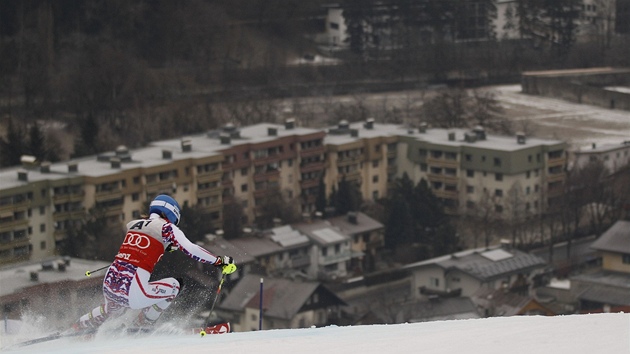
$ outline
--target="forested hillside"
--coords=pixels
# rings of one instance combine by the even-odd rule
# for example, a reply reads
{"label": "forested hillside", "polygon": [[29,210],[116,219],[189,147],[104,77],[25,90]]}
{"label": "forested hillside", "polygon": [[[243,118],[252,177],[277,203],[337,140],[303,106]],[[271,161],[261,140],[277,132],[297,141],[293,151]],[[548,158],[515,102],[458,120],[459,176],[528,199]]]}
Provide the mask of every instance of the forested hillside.
{"label": "forested hillside", "polygon": [[[350,40],[348,51],[320,51],[311,38],[325,30],[326,2],[290,0],[154,0],[138,1],[116,0],[2,0],[0,7],[0,166],[17,165],[22,154],[33,154],[40,160],[53,161],[110,150],[121,144],[136,148],[150,141],[211,129],[227,122],[242,124],[278,120],[284,108],[272,99],[314,95],[332,97],[336,94],[425,87],[429,83],[458,83],[460,78],[472,78],[471,85],[517,80],[521,70],[548,68],[629,65],[629,36],[606,37],[607,41],[579,43],[570,37],[560,45],[525,39],[514,41],[457,41],[458,17],[466,14],[459,2],[424,0],[411,3],[404,0],[392,0],[385,2],[347,0],[340,3],[348,18]],[[387,14],[384,18],[398,18],[386,30],[397,42],[396,46],[379,45],[378,37],[364,43],[366,35],[355,24],[376,19],[374,12],[356,10],[372,8],[375,3]],[[337,56],[338,65],[292,65],[295,59],[317,54]],[[531,13],[548,14],[554,9],[541,9]],[[433,33],[429,41],[419,41],[428,32]],[[522,0],[523,4],[539,4],[532,0]],[[493,1],[477,1],[491,7]]]}

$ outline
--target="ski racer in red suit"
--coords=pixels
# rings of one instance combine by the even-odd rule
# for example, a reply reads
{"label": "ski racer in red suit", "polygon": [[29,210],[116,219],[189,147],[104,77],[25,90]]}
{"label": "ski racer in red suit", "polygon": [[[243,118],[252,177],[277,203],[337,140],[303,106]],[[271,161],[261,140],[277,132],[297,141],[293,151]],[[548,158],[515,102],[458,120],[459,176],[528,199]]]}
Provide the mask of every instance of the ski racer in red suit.
{"label": "ski racer in red suit", "polygon": [[180,219],[180,208],[176,200],[167,195],[159,195],[150,203],[149,218],[130,221],[127,225],[127,233],[117,255],[106,273],[103,285],[104,303],[81,317],[72,327],[76,330],[80,330],[98,327],[108,318],[121,316],[128,309],[142,309],[133,325],[137,327],[151,326],[169,306],[180,290],[180,281],[171,277],[153,281],[149,281],[155,266],[167,249],[175,247],[194,260],[204,263],[209,263],[220,267],[235,263],[231,256],[215,256],[203,248],[191,242],[177,226]]}

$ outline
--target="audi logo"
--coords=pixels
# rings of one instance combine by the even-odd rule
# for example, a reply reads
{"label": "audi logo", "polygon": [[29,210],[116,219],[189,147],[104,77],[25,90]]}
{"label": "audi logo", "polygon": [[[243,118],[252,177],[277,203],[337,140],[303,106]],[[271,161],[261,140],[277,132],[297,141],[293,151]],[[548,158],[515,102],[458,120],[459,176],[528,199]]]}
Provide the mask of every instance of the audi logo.
{"label": "audi logo", "polygon": [[123,245],[133,246],[137,247],[141,249],[145,249],[149,247],[150,245],[150,238],[144,235],[132,233],[128,233],[125,238]]}

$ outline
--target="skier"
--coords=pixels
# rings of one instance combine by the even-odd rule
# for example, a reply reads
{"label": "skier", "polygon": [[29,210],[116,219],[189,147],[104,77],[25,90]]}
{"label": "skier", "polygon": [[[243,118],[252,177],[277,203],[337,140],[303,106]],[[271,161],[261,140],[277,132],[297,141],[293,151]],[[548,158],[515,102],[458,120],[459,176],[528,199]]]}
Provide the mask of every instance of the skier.
{"label": "skier", "polygon": [[74,331],[78,331],[98,328],[106,319],[121,316],[128,309],[142,309],[133,324],[134,327],[151,327],[178,294],[182,285],[182,281],[171,277],[149,282],[155,264],[159,261],[166,250],[180,249],[185,254],[196,261],[213,264],[218,267],[226,267],[224,271],[228,273],[235,271],[234,263],[233,258],[229,256],[217,256],[191,242],[177,226],[180,220],[180,207],[176,200],[167,195],[158,195],[150,204],[149,214],[148,218],[133,220],[127,224],[127,233],[117,255],[106,273],[103,284],[104,303],[83,316],[72,326]]}

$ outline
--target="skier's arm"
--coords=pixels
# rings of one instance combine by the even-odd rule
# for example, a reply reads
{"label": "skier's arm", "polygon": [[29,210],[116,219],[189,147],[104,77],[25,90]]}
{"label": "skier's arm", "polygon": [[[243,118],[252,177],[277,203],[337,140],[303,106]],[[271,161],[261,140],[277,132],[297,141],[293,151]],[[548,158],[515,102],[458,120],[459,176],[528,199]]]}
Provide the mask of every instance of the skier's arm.
{"label": "skier's arm", "polygon": [[171,243],[182,251],[187,256],[197,261],[204,263],[216,264],[219,260],[220,263],[220,257],[216,256],[205,249],[191,242],[177,226],[172,224],[165,224],[163,228],[171,228],[170,232],[167,230],[163,230],[163,233],[167,242]]}

